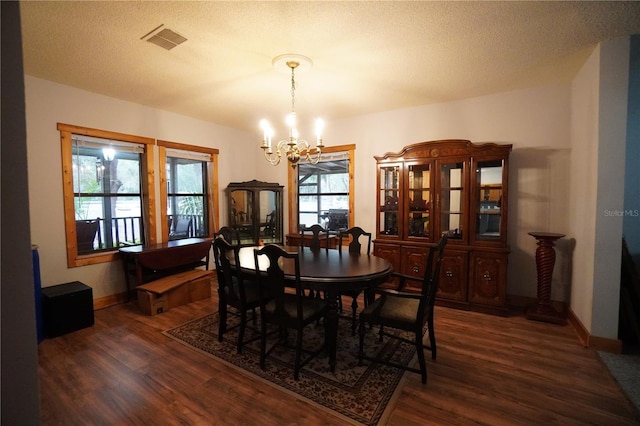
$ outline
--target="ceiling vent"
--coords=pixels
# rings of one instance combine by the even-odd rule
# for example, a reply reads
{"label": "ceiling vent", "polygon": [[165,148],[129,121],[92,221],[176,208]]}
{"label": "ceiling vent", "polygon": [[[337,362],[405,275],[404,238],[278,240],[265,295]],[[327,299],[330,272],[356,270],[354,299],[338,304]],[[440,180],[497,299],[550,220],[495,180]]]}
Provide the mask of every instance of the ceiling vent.
{"label": "ceiling vent", "polygon": [[167,50],[169,50],[184,42],[188,40],[186,38],[167,28],[159,29],[164,26],[162,24],[150,32],[140,38],[161,47]]}

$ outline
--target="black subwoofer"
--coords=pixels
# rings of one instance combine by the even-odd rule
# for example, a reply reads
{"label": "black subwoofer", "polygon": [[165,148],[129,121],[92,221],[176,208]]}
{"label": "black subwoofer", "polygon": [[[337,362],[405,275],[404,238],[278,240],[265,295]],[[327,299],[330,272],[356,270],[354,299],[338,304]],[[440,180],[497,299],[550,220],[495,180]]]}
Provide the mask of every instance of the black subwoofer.
{"label": "black subwoofer", "polygon": [[94,325],[94,317],[92,288],[80,282],[76,281],[68,283],[42,288],[42,303],[44,328],[46,337],[50,338],[62,335],[84,328]]}

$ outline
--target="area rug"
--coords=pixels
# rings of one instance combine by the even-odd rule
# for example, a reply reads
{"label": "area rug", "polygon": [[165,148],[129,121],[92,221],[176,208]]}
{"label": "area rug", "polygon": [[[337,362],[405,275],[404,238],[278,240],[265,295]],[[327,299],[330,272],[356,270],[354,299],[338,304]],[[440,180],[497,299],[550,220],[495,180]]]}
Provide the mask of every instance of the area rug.
{"label": "area rug", "polygon": [[[352,336],[350,318],[340,318],[337,348],[337,365],[334,373],[330,371],[327,354],[319,355],[301,370],[299,381],[293,379],[294,350],[279,346],[267,359],[264,372],[259,365],[259,339],[244,346],[242,354],[236,354],[237,328],[225,333],[223,342],[218,342],[219,314],[213,313],[163,332],[167,336],[226,363],[253,377],[257,377],[344,420],[357,425],[377,425],[385,423],[400,391],[404,370],[367,362],[359,367],[357,358],[358,336]],[[383,353],[402,365],[411,363],[415,354],[415,346],[387,338],[379,344],[375,329],[368,329],[365,338],[367,354]],[[324,337],[323,324],[307,326],[304,332],[303,348],[314,349],[320,347]],[[228,325],[233,327],[239,319],[229,314]],[[295,343],[295,331],[291,331],[288,342]],[[258,336],[252,331],[247,329],[247,337]]]}

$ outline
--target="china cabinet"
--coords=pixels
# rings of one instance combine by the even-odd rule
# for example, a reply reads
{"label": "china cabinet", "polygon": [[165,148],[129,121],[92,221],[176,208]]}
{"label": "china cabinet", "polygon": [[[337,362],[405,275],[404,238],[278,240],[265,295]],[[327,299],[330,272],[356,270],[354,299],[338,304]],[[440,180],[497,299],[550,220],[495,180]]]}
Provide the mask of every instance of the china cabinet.
{"label": "china cabinet", "polygon": [[282,244],[284,240],[283,233],[283,186],[276,183],[270,183],[253,180],[239,183],[230,183],[226,189],[228,205],[228,225],[238,231],[242,244],[258,244],[261,240],[265,243],[271,243]]}
{"label": "china cabinet", "polygon": [[390,261],[396,271],[422,278],[429,247],[437,243],[442,233],[449,232],[449,241],[444,253],[437,300],[440,305],[506,315],[506,279],[509,248],[507,242],[508,160],[512,146],[491,143],[475,144],[466,140],[439,140],[408,145],[399,152],[375,157],[377,164],[377,193],[378,211],[376,223],[377,229],[374,245],[375,254]]}

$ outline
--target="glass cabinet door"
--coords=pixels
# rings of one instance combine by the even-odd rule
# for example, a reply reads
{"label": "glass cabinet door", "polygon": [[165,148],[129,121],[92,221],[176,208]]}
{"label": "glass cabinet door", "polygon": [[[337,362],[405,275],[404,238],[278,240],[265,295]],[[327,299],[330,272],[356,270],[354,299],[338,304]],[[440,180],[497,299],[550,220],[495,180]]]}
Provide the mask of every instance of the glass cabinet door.
{"label": "glass cabinet door", "polygon": [[407,221],[408,227],[407,231],[408,237],[430,239],[432,235],[431,210],[431,164],[416,164],[407,166],[407,190],[408,216]]}
{"label": "glass cabinet door", "polygon": [[246,190],[233,190],[230,194],[230,217],[229,219],[231,226],[239,232],[241,243],[250,243],[254,241],[253,230],[253,192]]}
{"label": "glass cabinet door", "polygon": [[491,161],[479,161],[476,165],[476,178],[475,176],[476,188],[475,200],[476,210],[475,215],[476,219],[475,240],[493,240],[500,239],[501,235],[501,225],[502,211],[501,209],[503,190],[502,184],[503,180],[503,160],[493,160]]}
{"label": "glass cabinet door", "polygon": [[397,165],[383,166],[379,167],[379,186],[380,190],[379,199],[380,206],[379,207],[379,233],[392,236],[399,236],[399,231],[398,224],[400,180],[400,167]]}
{"label": "glass cabinet door", "polygon": [[270,190],[263,190],[259,192],[259,211],[258,215],[259,219],[259,240],[262,239],[265,244],[270,243],[278,243],[282,240],[280,231],[281,223],[281,213],[277,207],[279,192]]}
{"label": "glass cabinet door", "polygon": [[438,207],[440,211],[440,232],[449,232],[449,239],[461,239],[465,238],[464,207],[464,202],[466,194],[464,174],[464,168],[465,162],[461,161],[460,162],[440,163],[439,168],[440,193],[438,195]]}

